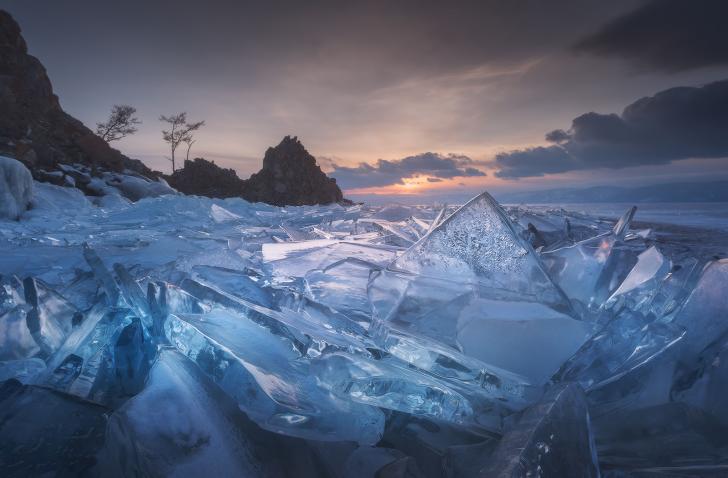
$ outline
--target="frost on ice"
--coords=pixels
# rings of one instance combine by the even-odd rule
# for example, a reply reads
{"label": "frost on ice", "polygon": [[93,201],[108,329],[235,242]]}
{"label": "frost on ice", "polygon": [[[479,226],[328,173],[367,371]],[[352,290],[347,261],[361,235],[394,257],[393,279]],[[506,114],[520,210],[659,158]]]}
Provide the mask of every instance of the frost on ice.
{"label": "frost on ice", "polygon": [[[616,223],[561,210],[501,206],[486,192],[461,207],[391,206],[274,207],[236,199],[218,200],[177,195],[165,185],[122,174],[90,184],[105,195],[93,203],[70,188],[35,183],[34,208],[0,222],[0,456],[18,477],[51,472],[105,476],[173,476],[212,473],[228,476],[600,476],[629,476],[660,469],[678,476],[696,467],[720,474],[727,460],[725,395],[728,391],[728,263],[671,245],[669,234],[656,242],[652,231],[630,231],[634,207]],[[659,453],[654,444],[661,443],[670,453]]]}

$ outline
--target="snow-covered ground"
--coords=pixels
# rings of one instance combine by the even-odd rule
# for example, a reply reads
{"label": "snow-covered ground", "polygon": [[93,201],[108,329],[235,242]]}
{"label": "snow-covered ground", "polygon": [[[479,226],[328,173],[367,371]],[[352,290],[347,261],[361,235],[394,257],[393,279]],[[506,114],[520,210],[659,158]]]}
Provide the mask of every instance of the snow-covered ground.
{"label": "snow-covered ground", "polygon": [[[36,183],[33,207],[17,220],[0,220],[0,378],[16,378],[25,384],[0,395],[1,409],[18,410],[31,394],[39,407],[71,396],[82,399],[89,432],[98,429],[105,440],[79,440],[70,452],[95,473],[170,475],[216,471],[221,475],[369,476],[384,469],[417,469],[426,476],[499,476],[516,463],[541,476],[596,476],[601,471],[693,466],[720,467],[728,412],[722,404],[728,384],[728,262],[655,240],[655,231],[630,228],[636,211],[629,209],[614,221],[556,208],[501,207],[485,193],[460,208],[339,206],[287,207],[177,195],[92,203],[76,189]],[[31,462],[55,466],[50,451],[31,447],[44,425],[28,418],[20,438],[7,439],[0,415],[0,461],[22,468]],[[670,443],[669,457],[655,449],[655,443]],[[47,398],[46,388],[64,393]],[[46,438],[66,443],[65,434]],[[670,427],[678,415],[683,428]],[[261,452],[274,444],[279,453]]]}

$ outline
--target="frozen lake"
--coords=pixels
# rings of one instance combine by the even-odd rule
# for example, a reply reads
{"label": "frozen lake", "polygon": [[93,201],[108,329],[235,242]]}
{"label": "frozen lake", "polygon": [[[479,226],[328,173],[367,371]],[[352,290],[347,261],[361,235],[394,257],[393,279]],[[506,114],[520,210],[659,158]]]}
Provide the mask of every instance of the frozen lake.
{"label": "frozen lake", "polygon": [[714,229],[728,232],[728,203],[642,203],[638,204],[628,203],[570,203],[568,204],[548,204],[528,205],[529,208],[537,209],[562,208],[569,211],[613,219],[620,217],[631,205],[636,205],[638,209],[635,218],[636,222],[646,222]]}

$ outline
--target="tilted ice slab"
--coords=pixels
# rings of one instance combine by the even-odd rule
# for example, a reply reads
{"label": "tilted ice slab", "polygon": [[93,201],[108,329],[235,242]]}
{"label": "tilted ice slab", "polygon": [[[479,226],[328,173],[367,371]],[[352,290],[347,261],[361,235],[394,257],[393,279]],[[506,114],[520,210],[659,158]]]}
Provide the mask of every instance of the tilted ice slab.
{"label": "tilted ice slab", "polygon": [[591,429],[587,401],[577,384],[553,388],[542,400],[527,411],[520,419],[504,436],[494,453],[481,469],[479,476],[488,477],[542,476],[547,477],[600,477],[595,444]]}
{"label": "tilted ice slab", "polygon": [[612,306],[621,300],[631,299],[637,302],[644,300],[650,292],[656,290],[659,282],[665,278],[669,272],[671,267],[671,262],[663,256],[654,245],[638,256],[638,261],[621,284],[612,294],[605,304],[607,306]]}
{"label": "tilted ice slab", "polygon": [[263,258],[267,261],[266,266],[275,281],[283,282],[297,278],[303,278],[308,272],[318,269],[324,269],[342,260],[349,259],[355,259],[372,264],[376,267],[382,267],[394,259],[399,249],[384,245],[371,244],[363,241],[314,240],[301,243],[264,244],[263,249]]}
{"label": "tilted ice slab", "polygon": [[602,305],[612,290],[615,271],[619,264],[621,252],[618,247],[624,239],[636,211],[636,207],[632,207],[622,216],[611,232],[591,238],[573,245],[544,253],[542,257],[551,277],[564,291],[572,301],[577,301],[587,307],[598,307]]}
{"label": "tilted ice slab", "polygon": [[[497,377],[507,371],[514,375],[503,382],[522,381],[520,389],[528,389],[531,384],[543,384],[589,336],[592,330],[589,325],[573,318],[568,300],[547,274],[534,250],[521,237],[501,208],[486,192],[459,209],[382,271],[373,273],[369,288],[369,295],[378,329],[380,346],[397,357],[437,375],[471,382],[482,374]],[[440,347],[433,349],[427,342],[440,343]],[[541,353],[533,354],[535,346]]]}
{"label": "tilted ice slab", "polygon": [[220,393],[192,362],[174,349],[161,349],[158,358],[151,370],[145,389],[113,413],[110,418],[105,446],[100,455],[100,468],[104,476],[199,476],[210,473],[221,476],[273,476],[256,457],[258,451],[249,438],[241,433],[239,411],[220,399]]}
{"label": "tilted ice slab", "polygon": [[390,270],[470,284],[477,284],[505,297],[517,297],[522,300],[532,300],[547,304],[565,305],[566,298],[550,279],[539,259],[529,244],[523,240],[498,203],[487,193],[483,193],[464,205],[398,258],[389,266]]}
{"label": "tilted ice slab", "polygon": [[301,359],[300,352],[262,327],[244,316],[223,310],[215,310],[205,315],[168,316],[165,326],[167,337],[174,346],[191,359],[224,390],[237,401],[242,410],[262,427],[275,432],[304,438],[327,441],[354,441],[364,444],[375,444],[382,436],[385,416],[378,409],[341,400],[318,387],[306,361]]}

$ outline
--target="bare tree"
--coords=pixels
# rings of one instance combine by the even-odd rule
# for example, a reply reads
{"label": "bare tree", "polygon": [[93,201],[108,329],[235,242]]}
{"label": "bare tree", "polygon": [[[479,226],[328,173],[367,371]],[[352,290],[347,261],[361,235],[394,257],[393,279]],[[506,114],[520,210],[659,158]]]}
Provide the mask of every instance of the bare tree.
{"label": "bare tree", "polygon": [[189,160],[189,156],[190,150],[192,146],[196,141],[194,138],[194,131],[195,131],[202,127],[206,123],[203,121],[186,125],[186,130],[187,132],[183,140],[187,146],[186,156],[186,160]]}
{"label": "bare tree", "polygon": [[172,162],[172,172],[176,171],[175,164],[175,153],[180,144],[184,142],[188,144],[187,154],[189,155],[189,150],[194,141],[192,133],[204,125],[204,121],[189,124],[187,122],[186,111],[178,114],[169,116],[161,115],[159,120],[170,124],[170,129],[162,131],[164,141],[170,145],[171,151],[171,157],[167,158]]}
{"label": "bare tree", "polygon": [[133,107],[129,105],[114,105],[109,118],[107,122],[103,123],[97,123],[97,128],[96,132],[104,141],[109,142],[118,140],[137,132],[136,125],[142,124],[140,120],[134,116],[137,110]]}

